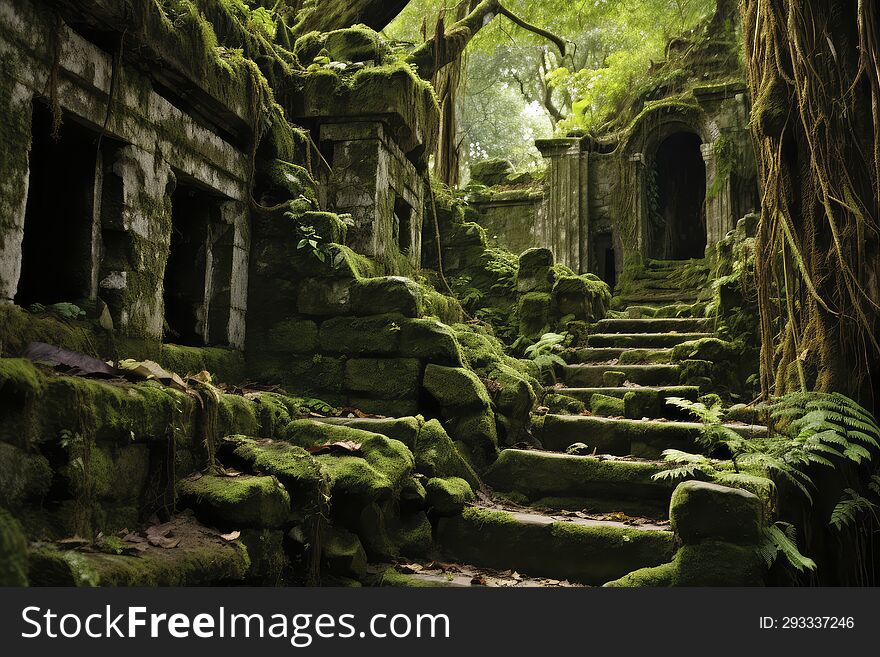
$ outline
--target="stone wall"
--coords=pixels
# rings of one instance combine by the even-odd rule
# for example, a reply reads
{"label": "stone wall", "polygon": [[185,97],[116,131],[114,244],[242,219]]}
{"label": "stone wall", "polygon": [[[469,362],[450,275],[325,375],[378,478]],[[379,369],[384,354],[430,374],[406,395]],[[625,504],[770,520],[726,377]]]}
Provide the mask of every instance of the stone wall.
{"label": "stone wall", "polygon": [[488,195],[478,194],[469,202],[476,212],[475,220],[486,230],[489,240],[494,244],[515,254],[520,254],[533,247],[544,224],[544,213],[543,194],[541,189],[529,188],[529,189],[505,191]]}

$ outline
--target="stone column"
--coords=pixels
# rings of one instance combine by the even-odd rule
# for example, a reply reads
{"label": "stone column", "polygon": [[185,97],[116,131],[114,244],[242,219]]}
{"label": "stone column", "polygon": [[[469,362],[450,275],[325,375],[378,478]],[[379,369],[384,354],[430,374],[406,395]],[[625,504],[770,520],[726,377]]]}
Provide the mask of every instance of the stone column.
{"label": "stone column", "polygon": [[14,81],[9,84],[0,85],[0,114],[3,118],[0,123],[0,148],[3,152],[0,158],[0,303],[13,301],[16,294],[21,270],[22,246],[29,182],[29,154],[31,140],[32,94],[26,87]]}
{"label": "stone column", "polygon": [[552,249],[557,262],[567,265],[577,272],[587,271],[587,262],[582,261],[582,253],[589,251],[588,236],[588,217],[582,216],[587,178],[583,175],[586,170],[586,159],[581,151],[581,138],[563,138],[537,141],[536,145],[548,163],[547,181],[545,187],[545,209],[543,213],[543,227],[538,230],[539,246]]}
{"label": "stone column", "polygon": [[716,181],[719,174],[719,169],[716,151],[717,142],[701,144],[701,150],[706,167],[706,185],[707,193],[705,207],[707,238],[707,248],[714,247],[733,227],[731,199],[731,181],[729,176],[719,185]]}
{"label": "stone column", "polygon": [[245,344],[245,337],[250,247],[251,241],[250,218],[245,206],[241,203],[231,201],[224,204],[221,208],[221,215],[224,222],[232,225],[234,231],[230,289],[230,307],[228,331],[228,344],[234,348],[243,349]]}
{"label": "stone column", "polygon": [[174,180],[172,171],[160,153],[152,153],[133,146],[125,146],[117,152],[110,171],[121,181],[121,202],[117,207],[104,209],[102,223],[104,230],[120,232],[126,237],[125,262],[117,261],[118,269],[101,271],[100,292],[110,306],[115,326],[126,336],[162,340],[164,316],[163,292],[164,288],[164,275],[170,247],[171,215],[170,183]]}

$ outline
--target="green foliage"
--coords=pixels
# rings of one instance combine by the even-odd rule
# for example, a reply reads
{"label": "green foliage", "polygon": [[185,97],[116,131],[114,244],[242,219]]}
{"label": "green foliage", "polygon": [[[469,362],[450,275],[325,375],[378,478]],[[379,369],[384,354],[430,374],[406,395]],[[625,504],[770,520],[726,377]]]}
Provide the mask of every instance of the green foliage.
{"label": "green foliage", "polygon": [[548,376],[555,381],[555,365],[565,365],[565,362],[559,354],[563,349],[563,345],[569,337],[565,334],[548,333],[543,335],[538,342],[525,349],[525,356],[533,361],[543,375]]}
{"label": "green foliage", "polygon": [[345,254],[340,250],[334,248],[332,244],[326,242],[324,238],[316,232],[316,229],[310,225],[298,225],[297,231],[301,238],[296,249],[310,251],[313,256],[322,263],[330,263],[334,269],[338,268],[345,260]]}
{"label": "green foliage", "polygon": [[785,557],[788,563],[801,573],[806,570],[815,571],[817,567],[815,562],[801,553],[797,546],[797,529],[789,523],[778,522],[764,529],[764,540],[758,545],[758,552],[765,560],[768,567],[772,566],[780,553]]}
{"label": "green foliage", "polygon": [[[843,496],[833,510],[829,524],[839,531],[856,527],[862,518],[869,517],[873,519],[875,523],[880,523],[880,516],[878,512],[880,505],[851,488],[846,488]],[[874,474],[868,486],[875,495],[880,496],[880,475]]]}

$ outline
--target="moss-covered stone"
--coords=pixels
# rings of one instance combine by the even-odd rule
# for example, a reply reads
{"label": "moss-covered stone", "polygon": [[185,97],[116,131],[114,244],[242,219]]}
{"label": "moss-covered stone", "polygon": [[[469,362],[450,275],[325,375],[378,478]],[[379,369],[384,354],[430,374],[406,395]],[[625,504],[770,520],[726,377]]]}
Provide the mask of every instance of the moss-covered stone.
{"label": "moss-covered stone", "polygon": [[488,409],[491,404],[486,388],[475,374],[467,369],[446,367],[432,364],[426,367],[423,384],[424,388],[442,407],[454,409],[458,412],[468,410]]}
{"label": "moss-covered stone", "polygon": [[553,264],[553,253],[547,248],[534,248],[526,251],[520,255],[517,279],[517,290],[521,295],[535,292],[549,293],[552,288],[551,268]]}
{"label": "moss-covered stone", "polygon": [[162,344],[159,362],[165,368],[182,376],[208,371],[214,376],[216,380],[228,383],[239,383],[244,379],[245,366],[244,357],[241,352],[233,349],[219,348],[202,348],[188,347],[169,344]]}
{"label": "moss-covered stone", "polygon": [[582,415],[587,410],[587,406],[580,399],[576,399],[567,395],[555,394],[551,394],[544,397],[544,406],[546,406],[549,412],[555,415]]}
{"label": "moss-covered stone", "polygon": [[400,339],[400,355],[407,358],[416,358],[437,364],[460,368],[463,364],[463,358],[455,333],[452,328],[438,321],[430,319],[414,319],[401,322]]}
{"label": "moss-covered stone", "polygon": [[34,452],[27,452],[8,443],[0,443],[0,506],[15,510],[25,503],[39,504],[48,492],[52,481],[52,471],[49,461],[41,454]]}
{"label": "moss-covered stone", "polygon": [[556,522],[544,516],[511,513],[467,507],[460,516],[440,519],[437,530],[437,539],[446,554],[466,562],[498,569],[513,569],[531,574],[592,584],[600,584],[623,575],[637,567],[655,566],[667,561],[672,557],[673,541],[671,532],[641,530],[616,526]]}
{"label": "moss-covered stone", "polygon": [[290,497],[286,490],[274,476],[244,476],[234,477],[206,475],[182,480],[176,485],[181,506],[192,508],[201,521],[223,529],[264,528],[279,528],[287,522],[290,516]]}
{"label": "moss-covered stone", "polygon": [[469,483],[463,479],[455,477],[447,478],[433,478],[428,480],[426,486],[428,506],[437,514],[441,516],[452,516],[461,513],[465,506],[476,499]]}
{"label": "moss-covered stone", "polygon": [[5,509],[0,506],[0,587],[28,586],[28,559],[27,542],[18,521]]}
{"label": "moss-covered stone", "polygon": [[415,318],[420,316],[422,312],[422,297],[423,293],[419,285],[411,279],[402,277],[387,277],[383,278],[367,279],[358,281],[351,291],[351,311],[357,315],[399,314],[406,317]]}
{"label": "moss-covered stone", "polygon": [[[421,374],[421,366],[418,360],[412,359],[351,359],[346,362],[344,380],[345,389],[363,398],[396,401],[409,401],[414,403],[418,399],[419,381]],[[413,409],[408,413],[402,415],[413,415],[417,409]]]}
{"label": "moss-covered stone", "polygon": [[241,533],[241,541],[247,551],[250,563],[246,576],[246,581],[249,585],[262,586],[279,586],[283,585],[290,572],[290,561],[286,553],[284,542],[285,533],[281,530],[263,529],[244,529]]}
{"label": "moss-covered stone", "polygon": [[399,545],[400,555],[411,558],[426,558],[433,548],[432,526],[427,515],[424,511],[414,513],[402,516],[395,532],[395,539]]}
{"label": "moss-covered stone", "polygon": [[240,395],[222,394],[220,400],[218,418],[218,430],[221,435],[232,435],[236,434],[256,436],[260,435],[260,426],[255,405],[248,399]]}
{"label": "moss-covered stone", "polygon": [[424,510],[426,507],[426,498],[427,494],[424,486],[419,478],[413,477],[405,483],[400,495],[400,499],[401,511],[412,512]]}
{"label": "moss-covered stone", "polygon": [[299,420],[288,425],[283,434],[284,440],[301,447],[312,447],[341,442],[348,442],[360,445],[361,456],[342,454],[326,454],[315,457],[329,477],[335,505],[351,505],[358,509],[373,502],[397,499],[406,482],[411,475],[415,464],[413,455],[404,444],[381,435],[348,427],[323,424],[308,420]]}
{"label": "moss-covered stone", "polygon": [[358,580],[363,579],[366,573],[367,563],[367,556],[358,536],[342,528],[332,527],[324,534],[322,547],[323,559],[329,574],[341,577],[348,577]]}
{"label": "moss-covered stone", "polygon": [[470,169],[471,181],[489,187],[500,185],[507,182],[508,177],[513,171],[513,167],[509,161],[502,159],[492,159],[475,162],[471,164]]}
{"label": "moss-covered stone", "polygon": [[600,394],[593,394],[590,404],[590,410],[594,415],[610,417],[621,417],[625,415],[624,401],[618,398]]}
{"label": "moss-covered stone", "polygon": [[326,354],[340,354],[353,357],[365,355],[392,355],[399,351],[401,332],[402,315],[380,315],[368,317],[341,317],[329,319],[322,324],[320,330],[321,351]]}
{"label": "moss-covered stone", "polygon": [[670,518],[673,530],[685,544],[695,544],[707,539],[754,545],[760,541],[763,522],[763,506],[760,499],[751,492],[700,481],[688,481],[679,485],[673,494],[670,506]]}
{"label": "moss-covered stone", "polygon": [[520,335],[534,340],[551,331],[551,310],[552,298],[549,293],[539,292],[530,292],[521,296],[518,306],[519,330]]}
{"label": "moss-covered stone", "polygon": [[417,438],[414,450],[417,471],[429,478],[442,477],[459,477],[465,480],[474,488],[479,488],[481,484],[478,476],[469,462],[459,451],[456,445],[438,420],[432,420],[423,424]]}

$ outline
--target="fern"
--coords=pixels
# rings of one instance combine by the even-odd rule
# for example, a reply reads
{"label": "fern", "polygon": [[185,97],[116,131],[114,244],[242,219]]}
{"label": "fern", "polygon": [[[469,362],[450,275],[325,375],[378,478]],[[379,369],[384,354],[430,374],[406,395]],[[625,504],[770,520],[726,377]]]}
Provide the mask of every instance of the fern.
{"label": "fern", "polygon": [[[875,520],[878,519],[877,514],[878,504],[863,496],[853,489],[846,489],[843,496],[833,510],[829,524],[839,531],[849,527],[855,527],[858,523],[859,519],[865,516],[873,516]],[[878,475],[874,475],[871,480],[876,479]]]}
{"label": "fern", "polygon": [[780,553],[785,557],[789,564],[800,572],[816,570],[817,565],[813,560],[803,555],[799,550],[796,543],[796,530],[794,526],[788,523],[778,522],[764,529],[764,537],[762,543],[758,547],[758,552],[765,560],[768,567],[772,566]]}
{"label": "fern", "polygon": [[570,337],[566,334],[547,333],[541,337],[539,341],[525,349],[525,355],[535,362],[542,374],[549,374],[551,378],[555,381],[555,366],[564,366],[566,363],[559,354],[562,351],[563,343]]}

